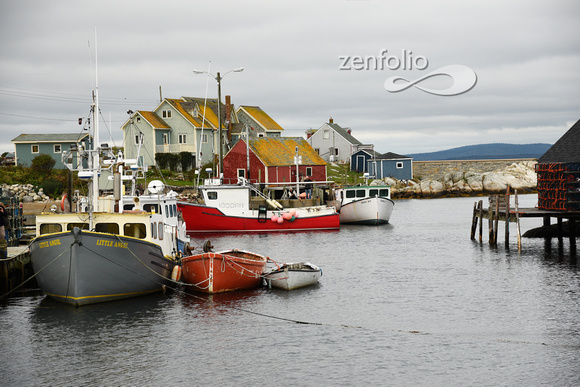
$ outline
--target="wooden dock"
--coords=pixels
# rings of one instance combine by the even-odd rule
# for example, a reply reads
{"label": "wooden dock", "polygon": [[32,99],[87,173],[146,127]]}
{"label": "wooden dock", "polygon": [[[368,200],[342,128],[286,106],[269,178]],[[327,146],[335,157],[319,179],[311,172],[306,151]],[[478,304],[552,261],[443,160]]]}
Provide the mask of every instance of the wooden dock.
{"label": "wooden dock", "polygon": [[[549,227],[551,224],[551,219],[555,218],[558,232],[556,237],[561,243],[564,238],[563,225],[564,220],[568,220],[568,237],[570,245],[570,251],[571,255],[576,255],[576,249],[577,221],[580,221],[580,211],[567,211],[545,210],[534,208],[519,208],[517,192],[516,190],[512,196],[509,192],[504,195],[494,195],[489,197],[489,203],[488,208],[483,208],[483,199],[474,204],[471,232],[471,239],[475,240],[478,224],[479,226],[479,241],[483,242],[483,219],[488,219],[488,224],[489,244],[497,247],[498,227],[500,221],[505,224],[505,246],[509,249],[509,243],[510,223],[516,223],[518,251],[521,251],[521,237],[520,218],[543,218],[543,227]],[[510,202],[512,197],[515,199],[513,207]],[[546,236],[545,239],[551,239],[553,236]]]}
{"label": "wooden dock", "polygon": [[16,290],[24,285],[28,288],[33,288],[37,287],[35,280],[30,281],[30,278],[33,277],[33,271],[28,246],[22,245],[23,246],[9,247],[7,249],[7,257],[3,258],[0,258],[0,297]]}

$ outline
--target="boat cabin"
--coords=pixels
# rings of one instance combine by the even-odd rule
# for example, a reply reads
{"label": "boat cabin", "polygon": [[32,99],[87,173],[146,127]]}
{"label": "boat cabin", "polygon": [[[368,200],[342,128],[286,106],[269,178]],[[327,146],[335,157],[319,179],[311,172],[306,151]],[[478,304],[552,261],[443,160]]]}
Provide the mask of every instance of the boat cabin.
{"label": "boat cabin", "polygon": [[347,187],[341,188],[336,190],[336,199],[343,204],[347,203],[352,201],[359,200],[370,197],[383,197],[389,199],[391,198],[391,186],[353,186],[351,187]]}

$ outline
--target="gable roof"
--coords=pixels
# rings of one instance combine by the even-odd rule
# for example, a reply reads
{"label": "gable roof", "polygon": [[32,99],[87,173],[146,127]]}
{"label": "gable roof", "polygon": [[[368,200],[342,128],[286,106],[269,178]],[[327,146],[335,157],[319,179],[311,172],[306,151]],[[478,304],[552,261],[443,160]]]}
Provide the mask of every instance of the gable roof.
{"label": "gable roof", "polygon": [[250,147],[254,152],[266,166],[294,165],[295,148],[298,147],[298,153],[302,158],[302,165],[325,165],[327,164],[310,145],[306,140],[301,137],[286,137],[276,138],[265,137],[261,138],[250,138],[249,143]]}
{"label": "gable roof", "polygon": [[270,130],[281,131],[284,129],[258,106],[251,106],[243,105],[238,108],[238,111],[243,110],[247,114],[265,130]]}
{"label": "gable roof", "polygon": [[154,128],[171,129],[171,127],[160,118],[156,113],[148,111],[137,111],[138,115],[139,114]]}
{"label": "gable roof", "polygon": [[373,149],[369,149],[365,148],[366,149],[361,149],[353,153],[353,155],[355,155],[362,152],[365,153],[374,158],[379,158],[377,157],[381,154]]}
{"label": "gable roof", "polygon": [[376,159],[390,160],[391,159],[412,159],[411,157],[400,155],[392,152],[389,152],[385,153],[376,157]]}
{"label": "gable roof", "polygon": [[349,133],[347,129],[343,128],[337,124],[333,123],[325,123],[319,130],[323,128],[326,125],[330,127],[347,141],[351,144],[359,145],[363,145],[362,143]]}
{"label": "gable roof", "polygon": [[580,163],[580,119],[552,146],[548,150],[545,154],[540,157],[539,163]]}
{"label": "gable roof", "polygon": [[12,140],[11,142],[16,143],[56,143],[60,142],[69,143],[74,143],[80,141],[89,136],[89,133],[49,133],[51,134],[43,133],[37,134],[22,134]]}

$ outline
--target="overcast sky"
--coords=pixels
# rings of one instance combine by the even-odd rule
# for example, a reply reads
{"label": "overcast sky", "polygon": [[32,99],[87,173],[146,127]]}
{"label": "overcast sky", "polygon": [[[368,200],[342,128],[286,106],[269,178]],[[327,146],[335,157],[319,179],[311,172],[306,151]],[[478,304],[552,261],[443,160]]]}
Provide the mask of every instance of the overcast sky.
{"label": "overcast sky", "polygon": [[[22,133],[74,133],[81,130],[76,120],[88,116],[95,79],[95,28],[97,36],[100,107],[106,122],[101,135],[122,146],[121,124],[127,119],[127,110],[154,110],[161,95],[167,98],[217,96],[217,83],[203,75],[194,75],[193,68],[222,74],[242,66],[245,71],[224,75],[221,96],[230,95],[235,105],[258,105],[284,128],[284,136],[305,136],[306,129],[321,127],[331,116],[341,127],[350,127],[355,138],[366,144],[374,144],[377,152],[420,153],[482,143],[555,143],[580,116],[580,40],[578,32],[580,5],[576,0],[399,1],[359,0],[295,1],[216,1],[168,0],[164,1],[2,0],[0,4],[0,152],[15,150],[10,141]],[[440,75],[415,83],[423,77],[450,65],[460,65],[477,74],[476,86],[461,94],[444,96],[425,92],[416,86],[446,91],[454,82],[450,76]],[[385,81],[394,76],[405,78],[398,83],[411,86],[400,92],[387,92]],[[357,57],[383,64],[382,68],[357,64]]]}

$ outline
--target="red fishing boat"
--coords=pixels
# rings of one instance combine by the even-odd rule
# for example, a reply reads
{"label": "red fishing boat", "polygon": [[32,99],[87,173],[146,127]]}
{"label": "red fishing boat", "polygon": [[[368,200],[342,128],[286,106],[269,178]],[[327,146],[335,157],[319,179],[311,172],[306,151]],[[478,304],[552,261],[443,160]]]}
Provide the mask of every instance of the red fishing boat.
{"label": "red fishing boat", "polygon": [[254,253],[242,250],[234,249],[220,252],[209,252],[188,256],[181,259],[182,269],[182,281],[191,286],[193,290],[211,294],[243,289],[249,289],[258,287],[261,283],[262,275],[266,267],[267,257]]}
{"label": "red fishing boat", "polygon": [[240,179],[240,184],[234,185],[227,185],[209,180],[199,189],[203,197],[203,204],[178,201],[178,207],[182,214],[189,233],[196,232],[259,232],[282,231],[333,230],[338,230],[340,226],[339,215],[334,206],[320,205],[313,205],[297,206],[303,203],[311,203],[307,200],[297,199],[293,200],[296,207],[287,208],[282,206],[278,201],[268,198],[244,179]]}

